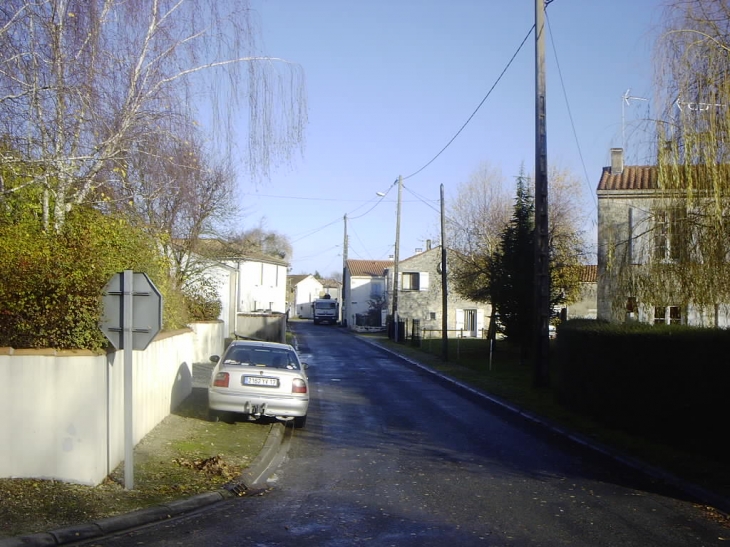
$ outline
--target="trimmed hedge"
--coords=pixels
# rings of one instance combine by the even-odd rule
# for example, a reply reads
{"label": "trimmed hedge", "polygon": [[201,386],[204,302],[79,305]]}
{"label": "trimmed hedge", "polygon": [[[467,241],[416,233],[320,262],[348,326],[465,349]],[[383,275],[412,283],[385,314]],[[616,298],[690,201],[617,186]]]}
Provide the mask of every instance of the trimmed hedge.
{"label": "trimmed hedge", "polygon": [[588,414],[606,425],[650,436],[659,441],[703,451],[709,455],[726,457],[724,444],[720,439],[724,438],[729,403],[730,373],[727,350],[730,346],[730,330],[676,326],[657,326],[637,323],[617,324],[585,320],[571,320],[560,325],[556,342],[556,371],[553,386],[559,402],[570,408]]}

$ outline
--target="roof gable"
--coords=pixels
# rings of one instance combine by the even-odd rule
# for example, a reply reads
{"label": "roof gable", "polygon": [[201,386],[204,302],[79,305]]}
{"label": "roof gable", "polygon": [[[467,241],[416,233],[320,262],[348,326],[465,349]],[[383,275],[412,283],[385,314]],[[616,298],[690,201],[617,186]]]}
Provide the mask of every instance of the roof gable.
{"label": "roof gable", "polygon": [[653,166],[625,166],[618,175],[613,173],[611,167],[604,167],[597,189],[598,191],[613,190],[653,190],[658,188],[658,169]]}
{"label": "roof gable", "polygon": [[290,284],[293,286],[298,284],[304,280],[310,277],[314,277],[310,274],[295,274],[291,275],[288,275],[287,278]]}
{"label": "roof gable", "polygon": [[402,260],[400,260],[399,264],[403,264],[407,262],[418,258],[422,258],[426,255],[430,254],[434,254],[438,252],[440,256],[441,246],[437,246],[430,249],[416,254]]}
{"label": "roof gable", "polygon": [[383,277],[386,269],[393,267],[393,261],[377,260],[347,260],[347,266],[351,276],[358,277]]}

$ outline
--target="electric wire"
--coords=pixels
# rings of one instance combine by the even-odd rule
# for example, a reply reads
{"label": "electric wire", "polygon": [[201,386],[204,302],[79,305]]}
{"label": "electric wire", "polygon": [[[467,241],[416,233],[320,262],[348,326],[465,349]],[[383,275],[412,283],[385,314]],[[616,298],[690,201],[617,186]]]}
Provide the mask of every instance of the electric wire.
{"label": "electric wire", "polygon": [[[292,240],[292,244],[313,235],[314,235],[338,222],[342,221],[342,217],[339,217],[319,227],[311,229]],[[363,213],[352,218],[350,215],[372,201],[368,201],[354,209],[345,215],[350,220],[361,218],[369,213],[380,204],[394,186],[391,186],[375,203],[372,207]]]}
{"label": "electric wire", "polygon": [[456,133],[442,149],[428,162],[415,172],[403,178],[404,181],[418,174],[424,170],[438,158],[454,141],[470,122],[489,97],[511,65],[532,33],[535,28],[534,23],[509,61],[482,100],[466,121]]}
{"label": "electric wire", "polygon": [[595,209],[597,209],[596,197],[590,184],[590,178],[587,169],[577,133],[572,112],[560,66],[554,39],[550,23],[550,19],[546,10],[546,17],[549,34],[557,69],[558,75],[560,81],[573,135],[575,140],[578,152],[583,169],[586,183],[589,188],[589,195],[591,195]]}
{"label": "electric wire", "polygon": [[[423,171],[439,157],[455,140],[470,122],[489,97],[506,72],[510,67],[521,50],[534,29],[536,25],[532,25],[516,50],[498,77],[490,88],[485,96],[463,125],[442,149],[428,162],[418,170],[402,179],[405,180],[413,177]],[[396,180],[372,207],[361,214],[354,217],[350,217],[350,212],[346,215],[351,221],[365,216],[378,206],[398,182],[397,178]],[[340,220],[336,219],[318,228],[313,229],[292,241],[294,243],[316,234]],[[427,201],[416,194],[412,194],[425,203]],[[361,207],[352,210],[353,213]]]}

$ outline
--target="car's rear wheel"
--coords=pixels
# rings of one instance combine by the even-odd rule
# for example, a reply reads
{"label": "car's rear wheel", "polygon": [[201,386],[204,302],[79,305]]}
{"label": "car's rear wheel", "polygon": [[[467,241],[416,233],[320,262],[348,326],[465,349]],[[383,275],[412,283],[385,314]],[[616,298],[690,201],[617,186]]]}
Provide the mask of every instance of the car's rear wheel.
{"label": "car's rear wheel", "polygon": [[307,417],[306,415],[302,416],[294,417],[293,422],[293,427],[297,429],[305,428]]}

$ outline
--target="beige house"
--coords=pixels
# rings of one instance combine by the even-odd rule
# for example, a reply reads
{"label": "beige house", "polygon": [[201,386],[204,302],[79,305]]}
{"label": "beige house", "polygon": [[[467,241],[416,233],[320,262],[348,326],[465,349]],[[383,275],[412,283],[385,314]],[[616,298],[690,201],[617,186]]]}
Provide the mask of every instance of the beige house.
{"label": "beige house", "polygon": [[614,322],[632,321],[703,326],[730,327],[730,305],[721,303],[715,305],[713,309],[703,309],[677,301],[663,302],[645,302],[623,289],[619,283],[618,273],[622,268],[638,268],[651,262],[672,265],[680,264],[684,253],[688,252],[688,240],[677,222],[676,214],[679,209],[667,207],[666,190],[662,190],[659,171],[656,166],[624,166],[623,149],[611,149],[611,166],[604,168],[597,188],[598,208],[597,318]]}

